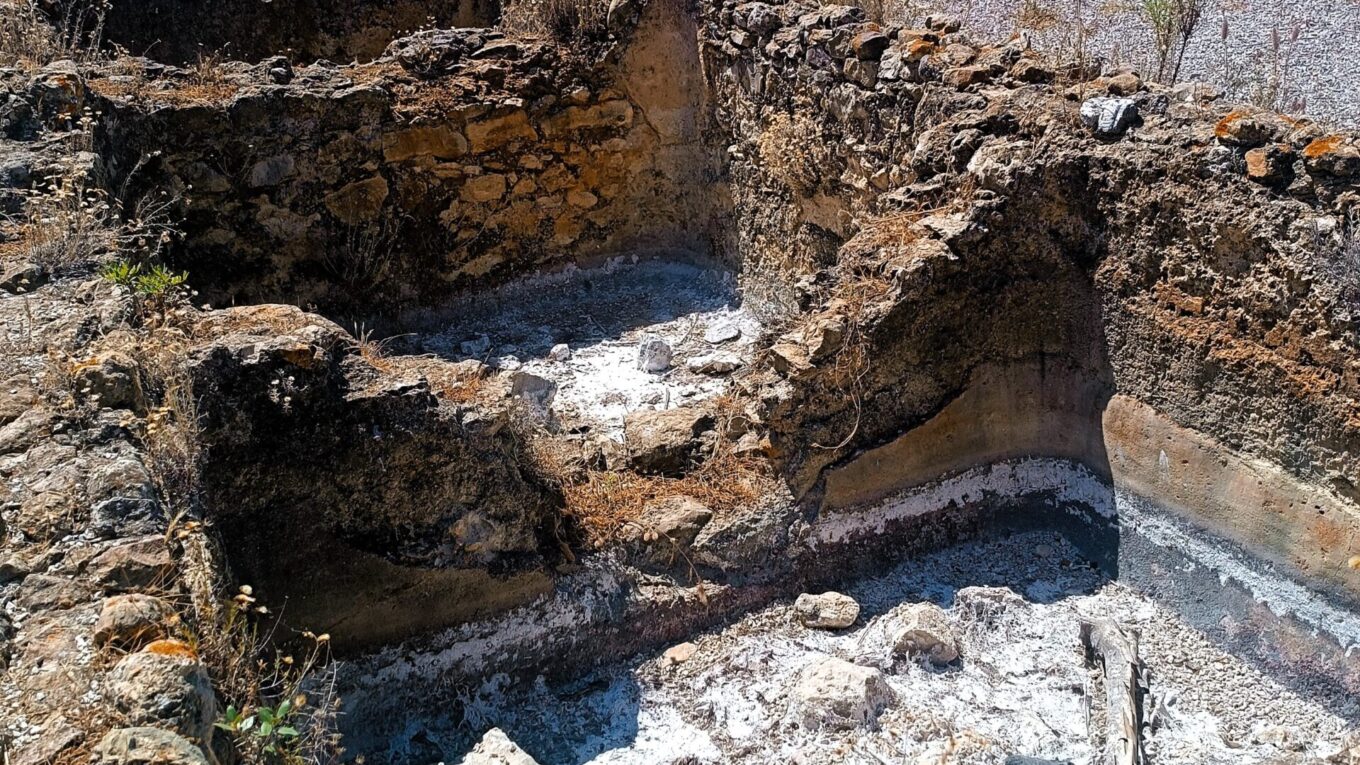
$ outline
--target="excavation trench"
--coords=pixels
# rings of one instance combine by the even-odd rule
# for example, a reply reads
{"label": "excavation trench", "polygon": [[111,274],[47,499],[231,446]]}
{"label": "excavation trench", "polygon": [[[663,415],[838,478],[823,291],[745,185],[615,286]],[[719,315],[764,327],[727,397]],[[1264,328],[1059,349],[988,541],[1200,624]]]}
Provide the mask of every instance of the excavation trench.
{"label": "excavation trench", "polygon": [[[821,760],[872,762],[955,753],[989,763],[1010,754],[1087,762],[1103,748],[1099,679],[1083,667],[1078,637],[1080,621],[1108,618],[1139,632],[1152,683],[1145,740],[1157,763],[1272,763],[1287,755],[1331,756],[1360,715],[1352,692],[1358,679],[1348,651],[1360,637],[1360,620],[1231,544],[1196,529],[1152,502],[1112,486],[1083,466],[1062,460],[1031,459],[982,467],[907,492],[865,514],[878,530],[855,544],[821,543],[798,557],[797,573],[765,584],[711,585],[707,597],[652,582],[598,560],[560,581],[555,594],[498,620],[464,626],[431,641],[410,643],[348,663],[342,672],[350,743],[383,762],[454,761],[492,727],[499,727],[542,763]],[[882,670],[892,693],[867,726],[823,728],[809,722],[795,687],[802,670],[830,655]],[[893,656],[893,625],[906,605],[929,601],[948,608],[963,658],[943,667]],[[837,632],[805,628],[795,620],[788,596],[832,587],[854,596],[864,609],[854,626]],[[686,640],[698,646],[681,663],[661,650]]]}

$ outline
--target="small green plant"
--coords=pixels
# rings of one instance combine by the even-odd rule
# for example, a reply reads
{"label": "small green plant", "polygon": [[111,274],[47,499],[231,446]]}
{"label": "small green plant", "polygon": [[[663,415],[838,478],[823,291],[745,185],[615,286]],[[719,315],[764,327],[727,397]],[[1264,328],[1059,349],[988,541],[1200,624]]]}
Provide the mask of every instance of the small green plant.
{"label": "small green plant", "polygon": [[217,728],[231,732],[237,735],[253,735],[263,752],[276,755],[300,736],[299,731],[287,722],[295,710],[292,700],[284,700],[276,707],[260,706],[255,709],[253,714],[248,714],[232,705],[227,707],[221,720],[216,723]]}
{"label": "small green plant", "polygon": [[134,289],[141,270],[140,265],[120,260],[108,263],[101,269],[100,274],[104,279],[116,285],[130,289]]}
{"label": "small green plant", "polygon": [[148,272],[137,277],[133,288],[140,294],[147,297],[160,298],[185,285],[188,277],[187,272],[175,273],[161,265],[155,265]]}

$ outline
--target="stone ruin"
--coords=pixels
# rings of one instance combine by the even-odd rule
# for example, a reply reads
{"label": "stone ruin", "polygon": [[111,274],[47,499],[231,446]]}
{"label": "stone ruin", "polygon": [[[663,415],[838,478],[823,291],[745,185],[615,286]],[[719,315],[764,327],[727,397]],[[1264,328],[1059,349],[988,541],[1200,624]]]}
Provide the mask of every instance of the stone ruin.
{"label": "stone ruin", "polygon": [[[254,613],[264,657],[325,635],[324,684],[341,699],[328,758],[364,762],[648,762],[883,761],[886,753],[937,762],[1060,762],[1111,750],[1119,740],[1118,662],[1152,668],[1128,689],[1133,738],[1158,762],[1354,762],[1360,587],[1360,403],[1360,137],[1305,119],[1223,102],[1209,89],[1046,56],[1019,37],[986,43],[940,14],[899,25],[843,4],[618,0],[577,40],[501,31],[492,3],[274,2],[249,10],[195,2],[113,6],[104,34],[122,53],[3,70],[3,205],[17,217],[54,178],[83,177],[130,220],[165,220],[163,240],[141,261],[144,235],[103,240],[77,262],[45,256],[28,228],[5,232],[1,308],[8,333],[0,447],[4,459],[4,741],[11,764],[225,762],[279,758],[231,718],[283,700],[248,696],[214,656],[224,614]],[[1079,618],[1143,619],[1143,635],[1106,619],[1080,634],[1109,691],[1083,721],[1061,696],[1081,671],[1075,628],[1026,654],[1063,679],[1032,705],[1068,722],[959,729],[906,716],[914,692],[1000,658],[1003,612],[1063,631]],[[1184,683],[1193,706],[1177,729],[1158,672],[1175,687],[1187,644],[1218,671]],[[137,279],[160,264],[189,275],[177,303]],[[775,689],[749,710],[720,689],[744,672]],[[1232,682],[1255,700],[1292,705],[1274,712],[1231,708]],[[1208,718],[1241,735],[1196,739]],[[139,269],[124,279],[107,266],[122,257]]]}

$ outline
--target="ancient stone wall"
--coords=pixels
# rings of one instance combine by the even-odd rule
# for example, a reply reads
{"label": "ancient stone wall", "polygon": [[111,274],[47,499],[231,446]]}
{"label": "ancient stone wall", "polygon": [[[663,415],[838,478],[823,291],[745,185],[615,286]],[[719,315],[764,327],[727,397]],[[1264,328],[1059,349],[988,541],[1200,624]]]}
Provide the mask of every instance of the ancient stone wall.
{"label": "ancient stone wall", "polygon": [[498,21],[500,5],[496,0],[439,0],[431,2],[356,0],[272,0],[266,3],[238,0],[211,2],[204,0],[165,0],[139,1],[117,0],[105,14],[105,39],[133,53],[166,63],[195,64],[201,59],[215,60],[227,58],[255,61],[281,54],[301,64],[326,59],[342,63],[370,61],[380,56],[392,40],[425,27],[487,27]]}
{"label": "ancient stone wall", "polygon": [[217,302],[289,301],[356,312],[431,305],[462,286],[624,251],[706,251],[710,216],[700,181],[710,172],[707,154],[697,143],[699,77],[693,35],[659,3],[638,28],[628,49],[595,67],[548,43],[508,41],[494,32],[470,30],[424,34],[402,41],[378,64],[342,70],[318,65],[284,73],[272,63],[248,69],[233,82],[231,95],[215,103],[170,106],[115,98],[108,108],[116,117],[105,137],[116,173],[140,183],[171,188],[183,201],[186,239],[178,258],[208,295]]}

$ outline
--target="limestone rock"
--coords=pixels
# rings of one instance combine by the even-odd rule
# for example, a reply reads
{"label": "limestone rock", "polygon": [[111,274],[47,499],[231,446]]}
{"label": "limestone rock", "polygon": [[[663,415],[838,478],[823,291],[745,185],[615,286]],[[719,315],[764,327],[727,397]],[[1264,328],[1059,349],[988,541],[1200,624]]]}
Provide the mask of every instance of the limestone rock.
{"label": "limestone rock", "polygon": [[109,731],[95,748],[92,762],[98,765],[208,765],[208,761],[201,749],[183,737],[172,732],[152,727],[136,727]]}
{"label": "limestone rock", "polygon": [[1292,169],[1295,156],[1293,149],[1287,144],[1272,144],[1248,150],[1245,155],[1246,173],[1251,180],[1267,184],[1274,183],[1287,179]]}
{"label": "limestone rock", "polygon": [[854,729],[874,722],[883,709],[893,702],[893,694],[882,673],[875,669],[854,664],[839,658],[827,656],[810,665],[800,673],[792,691],[793,717],[807,730],[840,729]]}
{"label": "limestone rock", "polygon": [[638,347],[637,362],[638,369],[648,372],[660,372],[669,368],[673,355],[672,347],[663,339],[653,335],[649,335],[640,342]]}
{"label": "limestone rock", "polygon": [[709,355],[689,358],[686,362],[686,366],[689,370],[700,374],[711,375],[724,375],[732,372],[741,366],[741,360],[733,354],[727,353],[716,353]]}
{"label": "limestone rock", "polygon": [[568,344],[560,343],[553,346],[549,351],[548,358],[553,361],[562,362],[569,360],[572,356],[572,349]]}
{"label": "limestone rock", "polygon": [[[644,507],[639,523],[648,531],[655,535],[657,542],[666,542],[686,546],[692,543],[702,529],[713,518],[713,512],[705,505],[693,497],[681,495],[672,497],[666,497],[650,501]],[[669,544],[661,544],[665,548],[669,548]]]}
{"label": "limestone rock", "polygon": [[1104,137],[1115,137],[1121,135],[1134,125],[1138,118],[1138,105],[1133,99],[1114,97],[1098,97],[1086,100],[1080,108],[1080,114],[1083,124],[1097,135]]}
{"label": "limestone rock", "polygon": [[389,194],[389,185],[383,177],[377,176],[349,184],[326,196],[323,201],[327,209],[337,218],[344,223],[352,226],[376,220]]}
{"label": "limestone rock", "polygon": [[110,672],[106,680],[105,693],[111,704],[131,725],[154,725],[170,727],[178,733],[195,741],[209,741],[216,716],[216,702],[207,672],[201,664],[189,657],[151,650],[158,644],[154,644],[147,650],[126,656]]}
{"label": "limestone rock", "polygon": [[959,657],[957,641],[947,615],[940,607],[932,603],[917,603],[895,610],[893,617],[897,624],[895,629],[894,650],[898,655],[907,656],[925,655],[933,664],[948,664]]}
{"label": "limestone rock", "polygon": [[819,594],[803,593],[797,599],[794,606],[795,616],[804,626],[821,629],[841,629],[851,626],[857,620],[860,610],[859,604],[852,597],[836,592],[827,592]]}
{"label": "limestone rock", "polygon": [[557,385],[553,381],[526,371],[520,370],[513,373],[511,385],[511,395],[531,403],[541,408],[550,406],[557,392]]}
{"label": "limestone rock", "polygon": [[28,262],[17,262],[5,265],[0,273],[0,290],[13,294],[19,294],[31,292],[46,283],[47,271],[36,264]]}
{"label": "limestone rock", "polygon": [[462,765],[538,765],[537,761],[510,740],[506,734],[498,728],[493,728],[486,733],[478,744],[462,761]]}
{"label": "limestone rock", "polygon": [[738,339],[741,335],[741,329],[734,322],[716,322],[705,329],[704,340],[707,343],[716,345]]}
{"label": "limestone rock", "polygon": [[166,637],[167,633],[166,627],[173,613],[168,605],[156,597],[139,594],[128,594],[106,598],[95,626],[94,637],[96,644],[102,646],[111,645],[127,650],[136,650],[146,643]]}
{"label": "limestone rock", "polygon": [[691,659],[698,649],[697,645],[691,642],[684,642],[668,648],[663,654],[663,660],[670,665],[683,663]]}
{"label": "limestone rock", "polygon": [[700,436],[714,427],[714,420],[710,413],[700,409],[684,407],[661,411],[640,410],[625,416],[625,439],[631,463],[639,470],[656,473],[675,474],[683,472],[696,457],[700,446]]}

